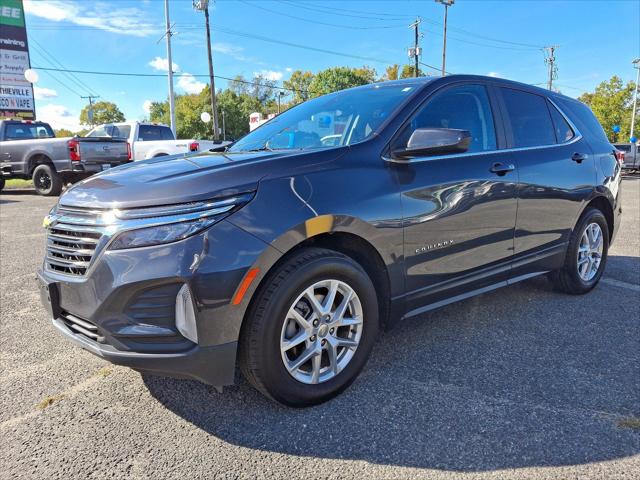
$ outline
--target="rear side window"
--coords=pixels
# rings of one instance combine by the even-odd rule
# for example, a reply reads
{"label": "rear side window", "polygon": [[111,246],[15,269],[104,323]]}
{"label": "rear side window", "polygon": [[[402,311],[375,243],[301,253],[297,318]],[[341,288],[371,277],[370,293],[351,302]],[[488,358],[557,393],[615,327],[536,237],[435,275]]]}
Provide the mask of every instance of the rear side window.
{"label": "rear side window", "polygon": [[466,130],[470,132],[472,139],[468,152],[476,152],[496,150],[496,137],[492,113],[488,96],[485,87],[481,85],[466,85],[450,88],[441,93],[436,94],[412,119],[402,132],[396,141],[397,145],[406,145],[412,133],[418,128],[446,128]]}
{"label": "rear side window", "polygon": [[589,141],[595,141],[609,144],[610,143],[602,127],[588,106],[578,101],[562,98],[557,98],[558,103],[565,113],[569,115],[573,123],[575,124],[582,134],[589,137]]}
{"label": "rear side window", "polygon": [[140,125],[139,129],[138,138],[141,141],[173,140],[174,138],[172,133],[169,127],[158,125]]}
{"label": "rear side window", "polygon": [[500,88],[502,94],[511,126],[513,138],[513,147],[517,148],[550,145],[556,144],[556,134],[547,105],[546,99],[542,96],[508,88]]}
{"label": "rear side window", "polygon": [[557,143],[564,143],[572,139],[575,135],[572,128],[561,113],[551,103],[548,106],[553,122],[555,130],[556,139]]}

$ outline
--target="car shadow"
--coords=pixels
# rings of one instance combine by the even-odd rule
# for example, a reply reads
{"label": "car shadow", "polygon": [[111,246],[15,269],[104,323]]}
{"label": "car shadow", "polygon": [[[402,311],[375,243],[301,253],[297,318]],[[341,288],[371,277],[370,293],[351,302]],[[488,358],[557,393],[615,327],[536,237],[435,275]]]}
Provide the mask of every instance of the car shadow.
{"label": "car shadow", "polygon": [[[618,422],[625,417],[640,416],[640,402],[637,383],[639,371],[637,329],[637,298],[619,299],[611,286],[599,285],[590,295],[574,297],[555,293],[545,277],[538,278],[439,309],[417,319],[409,320],[382,335],[365,370],[350,388],[332,401],[307,409],[289,409],[270,402],[244,381],[219,393],[213,388],[196,382],[142,375],[151,394],[171,411],[210,434],[232,444],[256,450],[309,457],[358,460],[379,464],[468,472],[544,466],[576,465],[634,455],[640,453],[640,432],[619,427]],[[592,312],[611,312],[607,317]]]}

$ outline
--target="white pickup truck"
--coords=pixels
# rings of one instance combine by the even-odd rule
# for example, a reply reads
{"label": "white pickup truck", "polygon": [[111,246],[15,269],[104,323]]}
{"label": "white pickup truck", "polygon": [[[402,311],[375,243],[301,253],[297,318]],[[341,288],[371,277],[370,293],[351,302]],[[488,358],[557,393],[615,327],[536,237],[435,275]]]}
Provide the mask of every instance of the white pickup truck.
{"label": "white pickup truck", "polygon": [[209,140],[187,139],[176,140],[170,128],[166,125],[148,122],[135,122],[129,122],[106,124],[97,126],[88,133],[86,137],[114,137],[127,139],[131,150],[131,159],[136,160],[141,160],[163,156],[199,151],[205,151],[231,142],[215,143]]}

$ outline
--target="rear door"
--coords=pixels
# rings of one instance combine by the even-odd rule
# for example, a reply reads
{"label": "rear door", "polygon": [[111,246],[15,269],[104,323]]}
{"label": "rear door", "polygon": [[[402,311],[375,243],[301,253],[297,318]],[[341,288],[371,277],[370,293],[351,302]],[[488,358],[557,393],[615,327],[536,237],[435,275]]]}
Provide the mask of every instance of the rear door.
{"label": "rear door", "polygon": [[451,128],[468,130],[473,138],[467,153],[416,158],[396,165],[401,193],[404,223],[406,280],[408,316],[419,313],[441,302],[504,282],[508,277],[513,250],[513,241],[517,207],[515,193],[517,171],[512,157],[499,150],[501,135],[497,113],[490,99],[489,89],[484,84],[456,84],[434,94],[403,129],[396,140],[398,146],[404,145],[415,128]]}
{"label": "rear door", "polygon": [[513,161],[517,162],[519,169],[519,182],[517,190],[518,208],[514,247],[514,265],[512,276],[516,278],[526,275],[559,267],[563,262],[565,249],[577,218],[591,194],[595,180],[594,156],[590,147],[575,126],[556,104],[544,96],[533,92],[509,87],[498,87],[504,113],[507,140]]}

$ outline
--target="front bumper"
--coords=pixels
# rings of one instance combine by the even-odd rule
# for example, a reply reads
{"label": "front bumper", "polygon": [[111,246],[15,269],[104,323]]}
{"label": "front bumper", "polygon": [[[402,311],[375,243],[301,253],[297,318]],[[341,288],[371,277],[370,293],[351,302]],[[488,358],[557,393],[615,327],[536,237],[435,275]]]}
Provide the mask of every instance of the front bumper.
{"label": "front bumper", "polygon": [[[218,386],[232,384],[234,379],[237,343],[248,300],[239,305],[232,305],[231,300],[244,275],[262,256],[271,254],[272,247],[223,220],[204,232],[176,243],[135,249],[98,252],[85,276],[71,276],[44,269],[37,272],[42,302],[47,309],[57,330],[77,345],[115,364],[122,365],[141,371],[182,378],[190,378]],[[178,289],[187,284],[194,300],[198,342],[194,343],[181,335],[175,324],[175,300]],[[75,318],[79,324],[70,323],[68,318]],[[82,325],[92,331],[83,332]]]}

